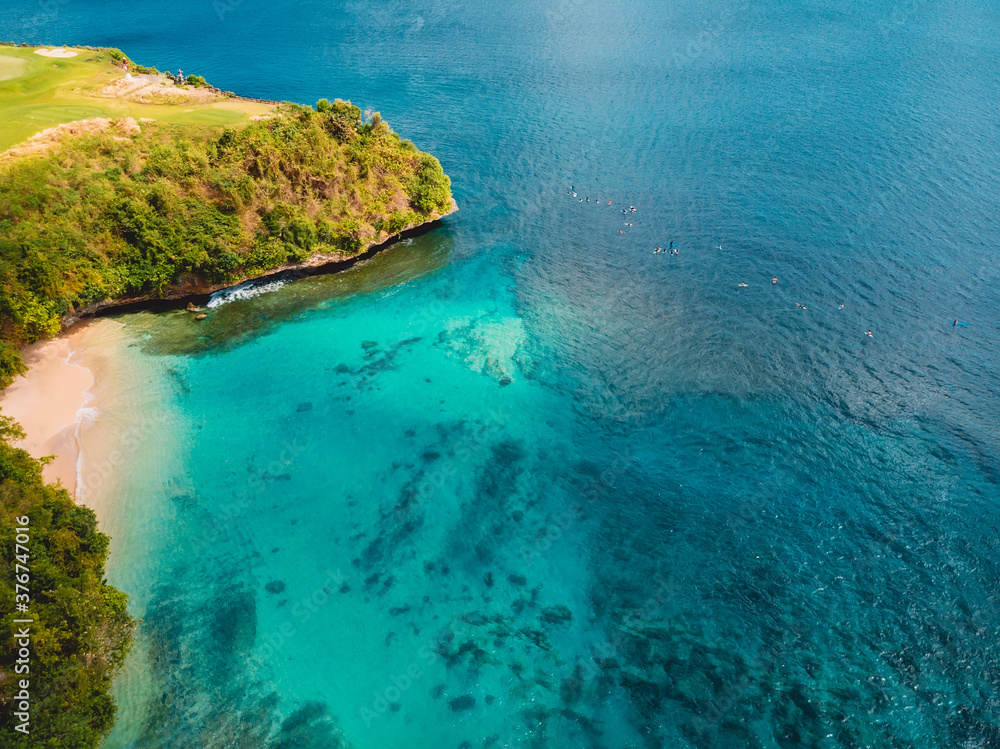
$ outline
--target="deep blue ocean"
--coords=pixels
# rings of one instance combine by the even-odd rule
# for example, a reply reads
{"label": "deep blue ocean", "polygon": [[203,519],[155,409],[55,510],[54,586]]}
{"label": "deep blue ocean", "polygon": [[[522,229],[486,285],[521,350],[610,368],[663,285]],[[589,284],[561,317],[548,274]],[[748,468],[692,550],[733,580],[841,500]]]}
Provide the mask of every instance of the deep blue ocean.
{"label": "deep blue ocean", "polygon": [[107,748],[489,749],[503,747],[871,747],[983,749],[1000,746],[1000,118],[1000,13],[993,2],[593,0],[436,1],[192,0],[7,2],[0,20],[0,39],[117,46],[142,64],[203,75],[217,87],[273,100],[351,99],[442,160],[461,210],[430,233],[395,246],[361,268],[217,306],[201,327],[183,313],[123,317],[145,383],[158,382],[143,409],[164,415],[155,436],[135,440],[116,508],[109,578],[128,592],[140,624],[136,646],[114,689],[121,711]]}

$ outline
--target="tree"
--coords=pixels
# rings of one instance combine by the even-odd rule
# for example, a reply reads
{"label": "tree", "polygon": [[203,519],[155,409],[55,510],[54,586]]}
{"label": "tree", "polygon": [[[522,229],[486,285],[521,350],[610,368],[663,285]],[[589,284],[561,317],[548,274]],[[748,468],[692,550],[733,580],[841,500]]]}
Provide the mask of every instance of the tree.
{"label": "tree", "polygon": [[[97,529],[95,515],[91,509],[76,505],[64,488],[43,483],[40,462],[9,444],[23,435],[19,427],[8,418],[0,417],[0,545],[5,563],[0,567],[0,600],[14,602],[20,581],[15,574],[29,574],[27,614],[5,611],[0,622],[0,635],[6,643],[15,643],[15,633],[24,625],[13,620],[30,617],[29,673],[17,673],[18,648],[0,648],[0,733],[15,737],[14,726],[22,722],[16,716],[14,697],[19,692],[21,679],[28,679],[30,700],[30,733],[17,737],[16,746],[28,749],[55,747],[98,748],[114,723],[115,706],[109,691],[113,677],[122,664],[130,644],[134,622],[126,610],[127,597],[103,580],[109,539]],[[21,573],[14,563],[21,563],[30,573]]]}

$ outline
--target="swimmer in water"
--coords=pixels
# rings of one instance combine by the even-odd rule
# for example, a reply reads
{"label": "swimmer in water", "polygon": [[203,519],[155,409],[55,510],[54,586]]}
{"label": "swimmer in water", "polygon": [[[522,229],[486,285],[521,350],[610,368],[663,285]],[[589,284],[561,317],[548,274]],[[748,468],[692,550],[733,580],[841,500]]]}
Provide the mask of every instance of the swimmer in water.
{"label": "swimmer in water", "polygon": [[657,246],[653,253],[654,254],[658,254],[662,252],[662,250],[660,246]]}
{"label": "swimmer in water", "polygon": [[867,330],[866,335],[869,337],[873,337],[873,334],[871,330]]}
{"label": "swimmer in water", "polygon": [[741,287],[747,287],[748,285],[747,283],[743,282],[742,282],[738,285]]}
{"label": "swimmer in water", "polygon": [[772,278],[772,283],[775,284],[778,282],[777,276]]}
{"label": "swimmer in water", "polygon": [[839,309],[844,309],[844,305],[842,302],[839,306]]}

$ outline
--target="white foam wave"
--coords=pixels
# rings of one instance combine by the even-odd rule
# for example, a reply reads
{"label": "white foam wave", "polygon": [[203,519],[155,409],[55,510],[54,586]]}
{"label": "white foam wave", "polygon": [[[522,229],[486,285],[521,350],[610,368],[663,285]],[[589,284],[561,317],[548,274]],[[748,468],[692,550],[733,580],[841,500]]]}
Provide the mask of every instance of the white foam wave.
{"label": "white foam wave", "polygon": [[206,307],[215,308],[232,301],[250,299],[263,294],[279,290],[285,285],[284,281],[278,280],[259,285],[249,282],[213,293]]}
{"label": "white foam wave", "polygon": [[90,426],[97,420],[100,414],[99,409],[95,406],[90,406],[84,405],[77,413],[76,419],[78,426]]}

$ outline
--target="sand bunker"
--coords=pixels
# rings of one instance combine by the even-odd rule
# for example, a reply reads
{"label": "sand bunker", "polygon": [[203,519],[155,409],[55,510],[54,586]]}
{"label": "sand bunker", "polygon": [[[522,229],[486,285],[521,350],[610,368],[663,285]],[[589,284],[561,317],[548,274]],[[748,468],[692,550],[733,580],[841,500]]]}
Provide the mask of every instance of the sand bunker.
{"label": "sand bunker", "polygon": [[54,48],[50,50],[43,48],[35,50],[35,54],[48,57],[65,58],[75,57],[78,53],[77,51],[59,47],[60,48]]}

